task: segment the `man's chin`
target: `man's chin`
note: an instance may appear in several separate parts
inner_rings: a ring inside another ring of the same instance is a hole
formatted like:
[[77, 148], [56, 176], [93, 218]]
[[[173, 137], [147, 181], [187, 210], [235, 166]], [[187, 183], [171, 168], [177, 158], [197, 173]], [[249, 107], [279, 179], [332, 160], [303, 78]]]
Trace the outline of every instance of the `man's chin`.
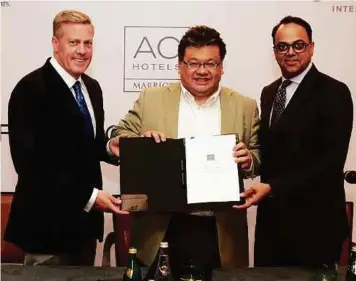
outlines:
[[212, 85], [209, 83], [202, 84], [204, 83], [200, 84], [195, 84], [194, 86], [194, 90], [197, 92], [203, 92], [201, 93], [208, 91], [212, 88]]
[[213, 94], [212, 90], [213, 91], [211, 88], [206, 88], [208, 89], [194, 89], [194, 93], [191, 93], [195, 96], [200, 97], [209, 96]]
[[78, 68], [80, 67], [75, 68], [74, 73], [79, 76], [83, 74], [87, 69], [87, 65], [86, 67], [82, 67]]
[[89, 64], [88, 61], [84, 61], [82, 62], [74, 62], [72, 63], [72, 67], [74, 71], [80, 72], [84, 70], [84, 71], [88, 68]]
[[283, 75], [287, 78], [292, 78], [298, 75], [302, 72], [301, 68], [288, 68], [283, 71]]

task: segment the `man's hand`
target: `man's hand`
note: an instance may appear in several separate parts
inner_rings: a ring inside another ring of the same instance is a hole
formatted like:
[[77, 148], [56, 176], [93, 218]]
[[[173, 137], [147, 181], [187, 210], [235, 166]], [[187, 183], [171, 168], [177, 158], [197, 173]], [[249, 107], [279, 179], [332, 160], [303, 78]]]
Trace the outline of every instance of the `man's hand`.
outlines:
[[119, 157], [119, 144], [120, 138], [129, 137], [125, 134], [122, 134], [122, 135], [115, 137], [111, 139], [110, 138], [109, 144], [109, 148], [111, 152], [112, 153], [117, 157]]
[[235, 162], [239, 164], [243, 169], [248, 169], [251, 167], [252, 159], [251, 155], [245, 144], [242, 142], [240, 142], [234, 146], [233, 151], [233, 155]]
[[156, 142], [156, 143], [160, 143], [162, 141], [166, 141], [166, 137], [164, 133], [156, 131], [148, 131], [144, 132], [141, 136], [141, 137], [145, 137], [154, 138]]
[[111, 194], [110, 193], [105, 191], [99, 190], [94, 204], [94, 207], [104, 212], [112, 212], [118, 214], [129, 214], [129, 212], [121, 210], [120, 206], [122, 202], [120, 199], [116, 198]]
[[259, 203], [262, 199], [270, 194], [271, 190], [271, 188], [269, 184], [261, 183], [257, 183], [252, 186], [245, 191], [241, 195], [242, 198], [243, 196], [246, 200], [245, 204], [241, 205], [233, 205], [233, 208], [240, 209], [246, 209], [253, 205], [255, 205]]

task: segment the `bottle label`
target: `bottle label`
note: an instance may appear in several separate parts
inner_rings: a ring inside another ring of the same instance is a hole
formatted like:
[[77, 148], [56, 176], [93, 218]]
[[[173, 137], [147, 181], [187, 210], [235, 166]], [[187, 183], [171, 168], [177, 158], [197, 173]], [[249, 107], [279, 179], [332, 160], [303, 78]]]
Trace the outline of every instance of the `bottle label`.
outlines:
[[132, 279], [133, 274], [133, 270], [130, 268], [126, 268], [125, 273], [125, 274], [128, 278]]
[[164, 264], [164, 265], [159, 266], [159, 270], [161, 275], [165, 277], [166, 276], [170, 273], [168, 268], [167, 265]]

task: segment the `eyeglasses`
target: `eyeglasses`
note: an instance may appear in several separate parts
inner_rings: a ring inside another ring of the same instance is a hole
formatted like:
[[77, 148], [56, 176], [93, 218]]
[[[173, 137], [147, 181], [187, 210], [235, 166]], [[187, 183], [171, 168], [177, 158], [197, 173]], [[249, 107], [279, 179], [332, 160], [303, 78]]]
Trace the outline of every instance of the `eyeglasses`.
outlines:
[[273, 46], [274, 50], [278, 53], [281, 54], [285, 54], [289, 52], [291, 46], [295, 53], [301, 53], [305, 52], [307, 46], [311, 45], [301, 40], [297, 40], [299, 41], [296, 41], [291, 44], [285, 42], [281, 42], [276, 45]]
[[183, 62], [187, 67], [187, 68], [196, 70], [200, 68], [202, 65], [205, 69], [209, 70], [213, 70], [217, 68], [220, 64], [222, 62], [207, 62], [203, 63], [199, 62], [189, 62], [183, 61]]

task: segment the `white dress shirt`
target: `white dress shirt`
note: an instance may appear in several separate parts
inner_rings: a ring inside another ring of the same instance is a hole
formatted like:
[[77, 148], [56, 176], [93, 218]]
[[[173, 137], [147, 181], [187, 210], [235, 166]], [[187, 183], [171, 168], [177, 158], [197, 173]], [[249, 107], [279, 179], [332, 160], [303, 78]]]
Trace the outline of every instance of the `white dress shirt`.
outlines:
[[[75, 90], [74, 92], [73, 86], [77, 80], [68, 73], [58, 62], [53, 56], [50, 60], [51, 64], [61, 77], [64, 81], [65, 83], [71, 91], [75, 100], [76, 100]], [[82, 93], [83, 91], [84, 98], [86, 103], [91, 117], [93, 128], [94, 134], [94, 138], [96, 134], [96, 122], [92, 104], [87, 90], [83, 81], [80, 76], [78, 80], [80, 82]], [[98, 193], [98, 189], [93, 187], [93, 191], [91, 196], [87, 204], [84, 209], [85, 211], [89, 212], [92, 207], [93, 206], [96, 199]]]
[[212, 96], [211, 95], [205, 103], [201, 105], [197, 105], [193, 96], [181, 85], [181, 95], [179, 107], [178, 122], [178, 138], [185, 138], [190, 137], [218, 135], [221, 133], [221, 119], [220, 98], [219, 94], [221, 89], [220, 85], [218, 89]]
[[[178, 120], [178, 138], [185, 138], [203, 136], [219, 135], [221, 132], [221, 125], [220, 92], [221, 88], [220, 85], [216, 92], [212, 94], [204, 104], [198, 105], [195, 101], [194, 97], [181, 85], [181, 95], [179, 107]], [[212, 216], [215, 214], [211, 211], [197, 211], [190, 212], [191, 215], [204, 216]]]

